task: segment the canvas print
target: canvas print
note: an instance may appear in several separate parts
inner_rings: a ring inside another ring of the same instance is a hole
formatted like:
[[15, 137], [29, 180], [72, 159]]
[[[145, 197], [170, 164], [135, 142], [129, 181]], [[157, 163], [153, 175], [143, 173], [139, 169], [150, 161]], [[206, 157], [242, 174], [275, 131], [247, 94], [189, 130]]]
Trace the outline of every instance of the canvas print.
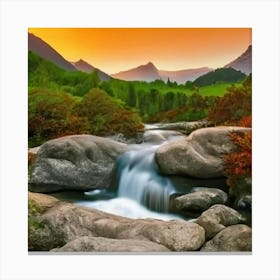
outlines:
[[250, 28], [30, 28], [27, 35], [28, 40], [28, 252], [49, 252], [134, 253], [138, 252], [171, 254], [175, 252], [196, 252], [201, 255], [210, 252], [252, 252], [252, 45]]

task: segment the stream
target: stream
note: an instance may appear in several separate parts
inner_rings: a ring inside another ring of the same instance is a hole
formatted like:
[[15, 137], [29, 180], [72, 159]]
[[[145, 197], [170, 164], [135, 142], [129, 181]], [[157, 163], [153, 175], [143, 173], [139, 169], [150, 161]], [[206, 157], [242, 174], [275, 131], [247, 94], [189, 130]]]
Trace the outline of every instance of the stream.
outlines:
[[[181, 219], [179, 215], [168, 213], [169, 209], [169, 201], [171, 195], [180, 192], [180, 185], [185, 190], [181, 193], [187, 193], [195, 186], [203, 186], [206, 180], [199, 180], [183, 178], [173, 178], [169, 176], [164, 176], [159, 173], [155, 160], [155, 152], [159, 146], [181, 139], [186, 136], [175, 131], [161, 130], [155, 130], [155, 126], [146, 126], [146, 129], [154, 129], [145, 131], [143, 138], [144, 142], [141, 144], [130, 144], [130, 149], [117, 159], [113, 186], [105, 190], [96, 190], [82, 194], [70, 192], [64, 192], [55, 194], [56, 198], [83, 206], [97, 209], [106, 212], [130, 218], [151, 218], [164, 220]], [[215, 181], [211, 184], [216, 185]], [[207, 182], [207, 186], [211, 183]]]

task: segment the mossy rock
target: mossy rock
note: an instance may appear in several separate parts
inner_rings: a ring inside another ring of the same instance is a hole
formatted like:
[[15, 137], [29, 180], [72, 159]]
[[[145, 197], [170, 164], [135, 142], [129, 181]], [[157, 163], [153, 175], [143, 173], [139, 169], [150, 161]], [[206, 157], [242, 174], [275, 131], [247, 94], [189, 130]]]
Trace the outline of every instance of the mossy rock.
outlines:
[[63, 246], [66, 244], [65, 237], [64, 233], [58, 229], [54, 229], [52, 225], [39, 217], [30, 216], [29, 218], [28, 216], [28, 250], [31, 251], [50, 251], [51, 249]]
[[48, 195], [32, 193], [29, 192], [28, 197], [28, 247], [29, 251], [48, 251], [54, 248], [63, 246], [65, 244], [65, 240], [63, 232], [58, 229], [54, 229], [52, 225], [47, 221], [42, 218], [42, 214], [55, 205], [60, 201], [55, 198]]

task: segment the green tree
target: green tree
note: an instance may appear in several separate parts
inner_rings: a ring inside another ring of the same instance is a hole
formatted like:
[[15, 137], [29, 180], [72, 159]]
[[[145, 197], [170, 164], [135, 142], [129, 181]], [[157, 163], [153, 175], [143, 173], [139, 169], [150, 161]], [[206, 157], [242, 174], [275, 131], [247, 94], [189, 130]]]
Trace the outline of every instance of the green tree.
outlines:
[[129, 83], [128, 88], [128, 99], [127, 104], [131, 107], [136, 107], [137, 103], [137, 98], [134, 86], [132, 83]]

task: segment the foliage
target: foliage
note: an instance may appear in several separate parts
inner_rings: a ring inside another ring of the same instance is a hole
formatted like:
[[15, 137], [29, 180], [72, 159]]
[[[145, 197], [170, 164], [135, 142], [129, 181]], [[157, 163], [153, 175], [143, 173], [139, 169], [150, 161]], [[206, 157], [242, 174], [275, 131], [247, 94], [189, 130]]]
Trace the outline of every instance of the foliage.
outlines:
[[[242, 118], [251, 114], [251, 91], [250, 82], [237, 83], [225, 91], [233, 82], [220, 82], [204, 86], [199, 86], [189, 81], [184, 84], [179, 84], [169, 81], [158, 80], [151, 82], [133, 81], [129, 82], [113, 79], [101, 82], [96, 71], [89, 73], [85, 73], [78, 71], [67, 71], [58, 67], [52, 63], [29, 51], [28, 56], [28, 74], [29, 96], [28, 112], [29, 132], [29, 147], [37, 146], [50, 139], [66, 135], [90, 133], [102, 136], [117, 133], [123, 133], [127, 135], [132, 135], [142, 128], [141, 120], [147, 122], [156, 122], [193, 121], [208, 117], [215, 124], [235, 124]], [[230, 70], [218, 70], [215, 75], [221, 77]]]
[[147, 122], [168, 122], [189, 121], [194, 121], [203, 119], [207, 117], [210, 109], [215, 105], [217, 101], [217, 97], [213, 96], [202, 96], [196, 93], [195, 93], [190, 96], [185, 96], [184, 101], [181, 103], [185, 105], [178, 107], [169, 110], [160, 112], [146, 119]]
[[31, 216], [36, 216], [42, 213], [42, 209], [35, 201], [28, 199], [28, 215]]
[[215, 124], [235, 124], [241, 119], [246, 116], [251, 115], [252, 108], [251, 107], [252, 89], [251, 84], [251, 75], [243, 82], [241, 87], [232, 86], [228, 88], [226, 94], [222, 97], [220, 97], [217, 103], [209, 113], [208, 118], [211, 121]]
[[237, 147], [238, 151], [225, 156], [224, 160], [225, 162], [225, 174], [228, 176], [251, 176], [252, 160], [252, 135], [251, 130], [247, 132], [241, 133], [233, 132], [229, 135], [231, 139]]
[[122, 133], [126, 135], [134, 135], [136, 131], [142, 129], [143, 126], [139, 117], [137, 114], [124, 108], [119, 101], [113, 98], [106, 94], [103, 90], [97, 89], [91, 89], [83, 98], [73, 109], [73, 115], [77, 118], [82, 118], [89, 123], [89, 133], [100, 135], [107, 135], [117, 133]]
[[70, 93], [77, 96], [82, 96], [86, 93], [92, 88], [97, 86], [100, 82], [97, 72], [95, 70], [91, 73], [86, 73], [78, 71], [67, 71], [58, 67], [50, 61], [45, 60], [33, 52], [29, 51], [28, 56], [28, 84], [30, 88], [38, 87], [58, 90]]
[[29, 231], [33, 229], [39, 229], [44, 227], [40, 220], [39, 222], [38, 216], [41, 214], [42, 210], [40, 206], [35, 202], [32, 200], [28, 200], [28, 229]]
[[67, 134], [68, 127], [68, 123], [67, 121], [72, 108], [75, 103], [75, 99], [70, 95], [66, 93], [62, 92], [53, 91], [42, 89], [34, 89], [29, 91], [28, 102], [28, 124], [29, 142], [31, 146], [37, 146], [47, 139], [50, 139], [62, 136]]
[[83, 134], [88, 133], [98, 135], [107, 135], [117, 133], [122, 133], [126, 135], [134, 135], [139, 130], [143, 128], [140, 118], [135, 112], [126, 109], [119, 100], [112, 98], [103, 91], [99, 89], [93, 89], [86, 94], [82, 99], [78, 99], [66, 93], [42, 89], [34, 89], [29, 92], [28, 116], [29, 134], [29, 146], [37, 146], [50, 139], [73, 134]]
[[232, 68], [220, 68], [205, 74], [197, 78], [193, 83], [193, 85], [198, 86], [203, 86], [224, 82], [231, 83], [235, 83], [242, 80], [247, 76], [241, 72], [236, 70]]
[[224, 157], [225, 170], [225, 174], [227, 177], [227, 183], [230, 188], [230, 195], [237, 198], [242, 196], [242, 194], [251, 194], [252, 160], [252, 133], [253, 132], [249, 131], [244, 133], [230, 133], [230, 137], [237, 147], [238, 150]]
[[239, 119], [238, 126], [244, 127], [248, 127], [251, 128], [252, 126], [252, 115], [247, 116], [243, 117], [240, 121]]

